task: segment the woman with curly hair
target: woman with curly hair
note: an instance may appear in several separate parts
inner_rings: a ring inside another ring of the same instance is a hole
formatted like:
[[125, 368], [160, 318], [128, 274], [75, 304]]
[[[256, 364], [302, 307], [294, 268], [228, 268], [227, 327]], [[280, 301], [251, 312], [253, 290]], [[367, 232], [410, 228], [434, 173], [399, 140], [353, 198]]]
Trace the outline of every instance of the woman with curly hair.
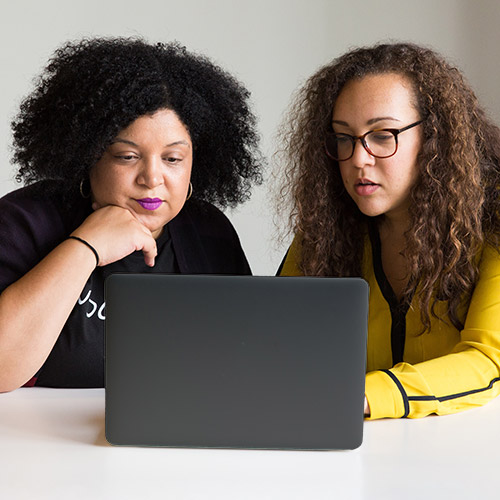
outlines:
[[24, 384], [63, 387], [102, 387], [104, 374], [103, 338], [105, 311], [103, 283], [112, 272], [147, 272], [251, 274], [238, 238], [229, 221], [212, 203], [221, 207], [232, 206], [248, 198], [252, 182], [261, 182], [261, 163], [254, 117], [248, 106], [249, 93], [238, 81], [201, 55], [192, 54], [177, 44], [151, 44], [135, 39], [92, 39], [68, 44], [57, 50], [13, 123], [14, 160], [19, 166], [17, 178], [28, 184], [0, 199], [0, 391], [10, 391]]
[[433, 51], [415, 45], [397, 43], [353, 50], [328, 64], [310, 78], [292, 105], [290, 125], [285, 131], [286, 183], [281, 193], [281, 201], [292, 199], [292, 215], [289, 219], [295, 237], [280, 269], [280, 275], [335, 276], [340, 277], [361, 276], [370, 284], [365, 414], [370, 417], [420, 417], [431, 414], [447, 414], [482, 405], [500, 393], [500, 131], [489, 121], [462, 75]]

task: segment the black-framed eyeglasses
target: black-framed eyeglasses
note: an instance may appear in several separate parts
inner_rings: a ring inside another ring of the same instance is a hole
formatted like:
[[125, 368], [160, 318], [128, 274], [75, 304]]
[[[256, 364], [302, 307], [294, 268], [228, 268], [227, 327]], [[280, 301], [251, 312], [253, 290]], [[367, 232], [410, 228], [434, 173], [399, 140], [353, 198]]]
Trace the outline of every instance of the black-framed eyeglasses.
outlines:
[[371, 155], [377, 158], [388, 158], [396, 154], [398, 147], [398, 135], [403, 132], [420, 124], [425, 120], [420, 120], [400, 129], [388, 128], [371, 130], [360, 136], [353, 136], [349, 134], [331, 132], [327, 134], [325, 141], [325, 149], [328, 156], [337, 161], [344, 161], [349, 159], [353, 156], [356, 142], [359, 139], [366, 151]]

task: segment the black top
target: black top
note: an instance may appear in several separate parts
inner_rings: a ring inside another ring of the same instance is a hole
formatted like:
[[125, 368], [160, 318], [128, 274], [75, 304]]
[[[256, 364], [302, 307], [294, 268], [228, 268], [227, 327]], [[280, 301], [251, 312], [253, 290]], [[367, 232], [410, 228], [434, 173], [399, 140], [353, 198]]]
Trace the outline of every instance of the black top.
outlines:
[[[105, 316], [104, 281], [108, 275], [118, 272], [150, 273], [223, 274], [245, 275], [251, 273], [237, 235], [229, 221], [222, 212], [208, 203], [189, 200], [178, 215], [166, 225], [162, 234], [157, 241], [158, 254], [153, 268], [145, 265], [142, 252], [135, 252], [121, 260], [103, 267], [96, 268], [89, 278], [54, 347], [46, 361], [30, 384], [55, 387], [104, 387], [104, 322]], [[71, 206], [66, 206], [58, 195], [42, 196], [39, 184], [14, 191], [0, 199], [0, 292], [25, 274], [80, 225], [92, 211], [89, 200], [79, 199]]]
[[391, 342], [393, 365], [402, 362], [404, 353], [406, 334], [406, 316], [411, 302], [412, 296], [407, 299], [399, 301], [390, 284], [383, 270], [381, 244], [379, 232], [375, 226], [370, 224], [369, 229], [369, 233], [372, 249], [372, 255], [374, 271], [377, 282], [382, 293], [389, 306], [392, 320], [391, 325]]

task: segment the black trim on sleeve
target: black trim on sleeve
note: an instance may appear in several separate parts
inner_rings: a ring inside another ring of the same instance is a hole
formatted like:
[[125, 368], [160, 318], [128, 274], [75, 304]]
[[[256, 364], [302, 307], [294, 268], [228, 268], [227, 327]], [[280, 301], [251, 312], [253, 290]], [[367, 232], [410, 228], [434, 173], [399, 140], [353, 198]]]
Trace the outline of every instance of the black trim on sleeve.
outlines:
[[373, 225], [369, 225], [369, 232], [372, 249], [373, 266], [376, 279], [382, 293], [389, 306], [391, 315], [391, 344], [393, 365], [403, 361], [406, 333], [406, 316], [411, 300], [403, 302], [399, 302], [383, 270], [381, 252], [381, 244], [378, 230]]
[[404, 407], [404, 415], [401, 417], [406, 419], [409, 414], [410, 409], [409, 404], [409, 399], [404, 388], [400, 381], [397, 378], [393, 373], [388, 370], [384, 369], [385, 370], [380, 370], [383, 372], [390, 376], [390, 377], [394, 382], [398, 388], [401, 393], [403, 399]]
[[450, 395], [437, 397], [435, 396], [412, 396], [408, 397], [408, 400], [413, 401], [437, 401], [442, 402], [451, 400], [482, 392], [492, 389], [493, 385], [498, 382], [500, 382], [500, 376], [491, 381], [487, 387], [472, 390]]

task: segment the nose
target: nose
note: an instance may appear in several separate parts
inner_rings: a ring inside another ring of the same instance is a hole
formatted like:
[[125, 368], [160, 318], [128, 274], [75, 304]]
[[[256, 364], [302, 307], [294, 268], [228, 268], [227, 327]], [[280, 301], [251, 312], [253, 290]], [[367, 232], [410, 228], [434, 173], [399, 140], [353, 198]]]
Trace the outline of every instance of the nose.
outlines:
[[161, 170], [162, 164], [161, 158], [157, 158], [152, 156], [150, 157], [146, 157], [144, 158], [137, 178], [137, 182], [142, 185], [144, 185], [149, 188], [153, 188], [158, 186], [163, 183], [163, 178]]
[[354, 145], [354, 149], [353, 154], [350, 160], [353, 166], [361, 169], [367, 166], [371, 166], [375, 164], [376, 158], [368, 152], [363, 143], [361, 138], [357, 139]]

